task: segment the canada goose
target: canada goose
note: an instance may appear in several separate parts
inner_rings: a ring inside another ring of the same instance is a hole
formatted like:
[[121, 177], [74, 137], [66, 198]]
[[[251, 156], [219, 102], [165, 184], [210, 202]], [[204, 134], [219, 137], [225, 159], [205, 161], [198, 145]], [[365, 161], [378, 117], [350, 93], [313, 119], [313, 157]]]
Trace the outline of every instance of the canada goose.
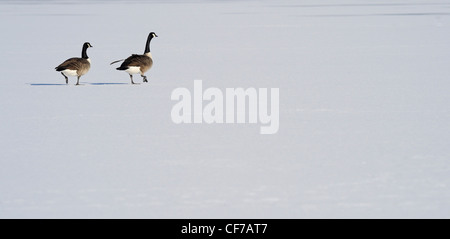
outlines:
[[80, 58], [76, 58], [78, 57], [71, 58], [65, 61], [61, 64], [59, 66], [55, 67], [56, 71], [61, 72], [61, 74], [65, 77], [66, 83], [67, 85], [68, 83], [68, 76], [77, 76], [77, 81], [76, 85], [79, 85], [79, 81], [80, 77], [88, 72], [90, 68], [90, 63], [91, 61], [87, 55], [86, 51], [88, 50], [86, 49], [93, 46], [88, 42], [83, 43], [82, 53], [82, 57]]
[[148, 82], [147, 77], [143, 74], [147, 71], [152, 67], [153, 63], [152, 54], [151, 56], [150, 49], [150, 44], [151, 40], [155, 37], [159, 37], [153, 32], [151, 32], [148, 36], [146, 43], [145, 50], [145, 51], [143, 55], [135, 54], [125, 59], [120, 60], [112, 62], [111, 65], [118, 62], [123, 61], [124, 61], [121, 65], [121, 66], [115, 69], [120, 70], [122, 70], [126, 72], [130, 75], [131, 83], [134, 84], [133, 79], [133, 74], [137, 74], [139, 73], [143, 79], [143, 82]]

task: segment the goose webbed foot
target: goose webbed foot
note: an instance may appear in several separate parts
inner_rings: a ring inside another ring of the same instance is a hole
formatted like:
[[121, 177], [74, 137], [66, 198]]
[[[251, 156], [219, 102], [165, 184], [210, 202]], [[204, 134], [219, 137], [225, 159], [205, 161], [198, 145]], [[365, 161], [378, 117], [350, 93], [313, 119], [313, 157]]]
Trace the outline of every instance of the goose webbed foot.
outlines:
[[64, 77], [66, 82], [67, 85], [68, 83], [68, 77], [66, 76], [61, 72], [61, 73]]
[[146, 82], [148, 82], [147, 77], [143, 75], [142, 76], [144, 84]]
[[130, 74], [131, 84], [134, 85], [138, 84], [140, 83], [135, 83], [133, 80], [132, 74], [131, 76]]

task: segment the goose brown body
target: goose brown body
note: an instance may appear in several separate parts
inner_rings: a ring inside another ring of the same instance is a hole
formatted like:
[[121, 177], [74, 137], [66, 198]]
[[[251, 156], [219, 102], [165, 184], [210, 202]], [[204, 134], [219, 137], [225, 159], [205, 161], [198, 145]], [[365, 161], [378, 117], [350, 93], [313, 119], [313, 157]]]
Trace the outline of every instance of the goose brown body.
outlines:
[[143, 79], [143, 82], [147, 82], [147, 76], [143, 75], [153, 66], [153, 61], [152, 56], [150, 52], [150, 43], [153, 38], [158, 36], [153, 32], [148, 35], [147, 39], [144, 54], [142, 55], [138, 54], [134, 54], [124, 60], [115, 61], [110, 64], [113, 64], [121, 61], [125, 61], [119, 67], [115, 69], [119, 70], [124, 71], [128, 73], [130, 77], [132, 85], [135, 84], [133, 80], [133, 74], [140, 74]]
[[80, 58], [76, 57], [68, 59], [56, 67], [55, 68], [56, 71], [61, 72], [61, 74], [65, 77], [66, 83], [67, 85], [68, 83], [68, 76], [77, 76], [77, 81], [76, 85], [79, 85], [79, 81], [80, 77], [84, 75], [89, 71], [91, 62], [88, 56], [87, 55], [87, 48], [92, 47], [92, 45], [88, 42], [87, 42], [83, 44], [82, 53], [82, 57]]
[[127, 70], [131, 67], [139, 67], [139, 69], [142, 76], [145, 72], [146, 72], [151, 68], [153, 64], [153, 60], [150, 54], [139, 55], [137, 54], [133, 54], [133, 55], [129, 57], [122, 63], [120, 67], [117, 68], [117, 70]]
[[76, 75], [79, 76], [85, 75], [89, 70], [90, 68], [90, 60], [81, 58], [79, 58], [73, 57], [75, 58], [71, 58], [65, 61], [55, 68], [56, 70], [60, 72], [69, 69], [67, 70], [72, 70], [76, 71]]

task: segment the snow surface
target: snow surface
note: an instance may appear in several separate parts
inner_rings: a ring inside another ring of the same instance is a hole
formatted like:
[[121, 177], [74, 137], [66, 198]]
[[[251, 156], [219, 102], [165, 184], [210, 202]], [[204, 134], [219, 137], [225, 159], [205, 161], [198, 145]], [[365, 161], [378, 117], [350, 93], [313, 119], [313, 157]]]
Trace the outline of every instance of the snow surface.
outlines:
[[[0, 207], [0, 218], [450, 218], [450, 1], [403, 0], [387, 1], [354, 0], [208, 1], [61, 1], [0, 1]], [[170, 94], [177, 86], [192, 89], [195, 79], [203, 80], [203, 87], [280, 88], [280, 131], [274, 135], [261, 135], [257, 124], [174, 124], [169, 115], [175, 102], [170, 100]], [[153, 40], [151, 48], [155, 64], [149, 72], [149, 84], [130, 85], [128, 74], [116, 71], [109, 63], [136, 53], [143, 53], [145, 40], [151, 30], [160, 36]], [[93, 62], [90, 72], [81, 78], [82, 86], [74, 86], [76, 79], [72, 77], [66, 87], [63, 77], [53, 68], [69, 57], [79, 57], [85, 40], [94, 46], [87, 51]]]

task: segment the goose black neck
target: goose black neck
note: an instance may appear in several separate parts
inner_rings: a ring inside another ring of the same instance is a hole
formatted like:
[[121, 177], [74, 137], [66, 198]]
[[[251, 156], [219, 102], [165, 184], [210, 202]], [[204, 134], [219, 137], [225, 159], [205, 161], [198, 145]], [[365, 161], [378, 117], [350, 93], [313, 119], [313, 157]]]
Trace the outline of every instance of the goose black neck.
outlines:
[[89, 58], [87, 54], [87, 51], [88, 45], [86, 44], [83, 45], [82, 54], [82, 58], [84, 59], [88, 59]]
[[150, 43], [153, 37], [153, 36], [154, 35], [150, 34], [147, 39], [146, 44], [146, 46], [144, 54], [147, 53], [151, 52], [150, 51]]

